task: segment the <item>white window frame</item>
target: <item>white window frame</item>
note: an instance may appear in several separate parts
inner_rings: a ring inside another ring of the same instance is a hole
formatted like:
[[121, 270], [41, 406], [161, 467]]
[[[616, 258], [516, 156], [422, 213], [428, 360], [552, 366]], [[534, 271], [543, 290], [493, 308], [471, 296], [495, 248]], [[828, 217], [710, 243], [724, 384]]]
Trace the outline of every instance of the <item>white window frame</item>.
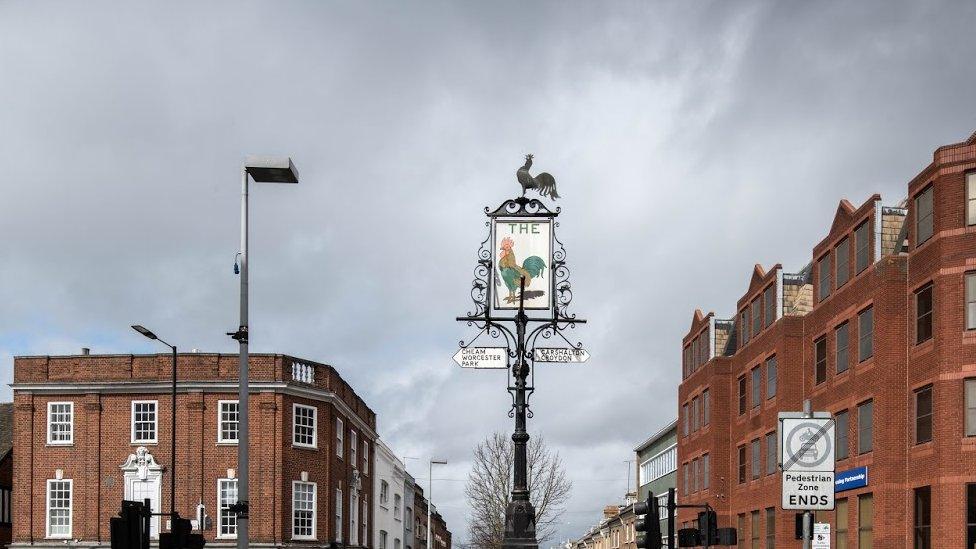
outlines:
[[967, 226], [971, 226], [976, 225], [976, 172], [970, 172], [966, 174], [966, 222]]
[[[297, 480], [292, 482], [292, 511], [291, 515], [292, 529], [292, 540], [317, 540], [317, 483]], [[296, 518], [296, 502], [295, 497], [297, 493], [296, 488], [300, 485], [311, 486], [311, 534], [297, 534], [295, 522]]]
[[[216, 511], [217, 509], [216, 539], [237, 539], [238, 526], [236, 517], [232, 512], [228, 515], [234, 517], [234, 521], [233, 526], [234, 534], [226, 534], [222, 533], [223, 527], [222, 521], [223, 517], [222, 513], [223, 507], [221, 500], [221, 484], [225, 482], [234, 483], [235, 489], [234, 493], [237, 495], [238, 479], [224, 478], [218, 478], [216, 487], [217, 489], [216, 495], [217, 501]], [[236, 496], [234, 501], [228, 502], [227, 506], [236, 503]]]
[[355, 490], [350, 490], [350, 503], [349, 507], [350, 513], [350, 545], [355, 546], [359, 544], [359, 532], [358, 527], [359, 505], [358, 496]]
[[402, 509], [402, 495], [394, 493], [394, 520], [398, 521], [402, 521], [401, 513]]
[[389, 483], [385, 480], [381, 479], [379, 503], [381, 507], [387, 508], [389, 500]]
[[350, 463], [353, 467], [357, 467], [358, 455], [358, 433], [354, 429], [350, 429]]
[[[317, 443], [318, 439], [317, 434], [317, 407], [295, 403], [293, 405], [293, 413], [292, 446], [297, 447], [314, 449], [318, 448]], [[298, 442], [297, 437], [298, 433], [296, 431], [297, 427], [299, 426], [297, 422], [298, 412], [299, 409], [308, 410], [312, 410], [312, 430], [311, 435], [312, 443]]]
[[388, 536], [388, 532], [384, 530], [379, 530], [379, 545], [378, 549], [387, 549], [386, 545], [387, 545]]
[[341, 487], [336, 489], [336, 494], [335, 499], [336, 503], [335, 508], [335, 541], [341, 543], [343, 520], [343, 512], [342, 508], [343, 504], [343, 492]]
[[964, 316], [964, 326], [966, 330], [972, 330], [976, 329], [976, 272], [970, 271], [964, 274]]
[[369, 442], [365, 437], [362, 441], [362, 448], [363, 470], [363, 474], [369, 474], [370, 465], [369, 452]]
[[[154, 444], [158, 442], [159, 418], [159, 405], [157, 400], [132, 400], [130, 408], [130, 442], [133, 444]], [[153, 427], [152, 438], [147, 438], [143, 439], [137, 438], [136, 421], [136, 407], [141, 404], [152, 404], [154, 417], [152, 421]]]
[[368, 521], [368, 508], [367, 496], [364, 492], [360, 498], [361, 512], [359, 518], [362, 530], [362, 544], [365, 548], [369, 546], [369, 533], [367, 521]]
[[[46, 485], [46, 537], [50, 539], [71, 539], [73, 531], [73, 497], [74, 495], [72, 479], [48, 479]], [[51, 491], [52, 483], [67, 483], [69, 493], [68, 502], [68, 522], [67, 526], [68, 532], [65, 534], [52, 534], [51, 529]]]
[[336, 417], [336, 454], [340, 459], [344, 459], [344, 424], [342, 418]]
[[[73, 401], [58, 401], [54, 402], [48, 402], [47, 407], [47, 444], [54, 446], [62, 446], [73, 445], [74, 409], [74, 405]], [[58, 440], [56, 441], [52, 439], [52, 408], [57, 405], [67, 405], [69, 410], [70, 418], [69, 422], [70, 427], [67, 440]]]
[[641, 463], [639, 471], [640, 476], [639, 481], [639, 486], [643, 486], [677, 470], [677, 445], [673, 444]]
[[[237, 445], [240, 433], [239, 424], [240, 415], [239, 400], [233, 399], [235, 400], [219, 400], [217, 408], [217, 440], [218, 444], [226, 444]], [[238, 409], [237, 412], [238, 421], [225, 421], [223, 417], [223, 409], [225, 405], [236, 405]], [[223, 434], [223, 427], [225, 423], [237, 423], [238, 427], [237, 429], [238, 437], [233, 439], [225, 438]]]

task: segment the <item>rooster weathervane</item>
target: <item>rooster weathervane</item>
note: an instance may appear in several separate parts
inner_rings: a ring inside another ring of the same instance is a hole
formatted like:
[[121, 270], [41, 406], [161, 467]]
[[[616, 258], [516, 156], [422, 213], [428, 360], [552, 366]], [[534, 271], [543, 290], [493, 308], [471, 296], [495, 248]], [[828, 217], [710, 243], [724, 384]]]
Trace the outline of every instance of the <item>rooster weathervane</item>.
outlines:
[[517, 179], [523, 190], [522, 195], [524, 198], [526, 191], [533, 189], [537, 190], [541, 196], [548, 196], [554, 200], [559, 198], [554, 177], [548, 173], [543, 172], [533, 177], [529, 172], [529, 167], [531, 169], [533, 156], [532, 154], [526, 154], [524, 165], [516, 171], [516, 175]]

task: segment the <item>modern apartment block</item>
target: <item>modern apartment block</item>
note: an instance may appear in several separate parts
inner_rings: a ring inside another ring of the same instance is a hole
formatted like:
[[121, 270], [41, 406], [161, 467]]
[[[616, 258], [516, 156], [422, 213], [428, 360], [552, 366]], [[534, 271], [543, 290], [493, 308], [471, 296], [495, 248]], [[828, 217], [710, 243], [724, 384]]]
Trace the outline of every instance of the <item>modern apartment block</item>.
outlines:
[[[237, 398], [238, 355], [191, 353], [178, 355], [176, 425], [171, 423], [171, 355], [96, 355], [15, 357], [14, 364], [14, 547], [109, 547], [109, 519], [118, 513], [122, 499], [150, 499], [154, 511], [169, 511], [170, 480], [174, 465], [169, 443], [176, 434], [176, 512], [195, 520], [210, 547], [230, 547], [236, 543], [237, 517], [227, 508], [237, 500], [238, 403]], [[253, 545], [264, 547], [304, 546], [323, 547], [334, 541], [353, 547], [372, 547], [369, 534], [373, 515], [368, 499], [374, 488], [371, 467], [376, 430], [375, 414], [331, 366], [280, 354], [250, 355], [250, 535]], [[152, 523], [153, 538], [166, 527], [157, 516]]]
[[[817, 521], [830, 523], [833, 547], [976, 547], [976, 133], [968, 141], [936, 148], [932, 162], [907, 184], [906, 198], [887, 203], [877, 194], [856, 206], [842, 199], [823, 239], [812, 247], [810, 264], [791, 273], [778, 264], [768, 269], [756, 266], [732, 316], [723, 318], [695, 311], [683, 343], [683, 380], [679, 389], [678, 487], [682, 503], [708, 502], [719, 512], [719, 526], [737, 526], [742, 547], [788, 546], [794, 542], [794, 513], [780, 510], [781, 488], [776, 453], [777, 412], [801, 410], [807, 398], [815, 411], [828, 411], [836, 418], [836, 471], [857, 481], [836, 486], [836, 510], [817, 514]], [[681, 510], [678, 521], [689, 526], [695, 518], [693, 510]]]
[[[666, 509], [668, 489], [676, 488], [677, 466], [677, 421], [673, 421], [635, 448], [637, 469], [637, 499], [642, 501], [647, 499], [648, 493], [654, 493], [660, 504], [661, 510]], [[662, 510], [661, 522], [662, 541], [667, 542], [667, 516]]]

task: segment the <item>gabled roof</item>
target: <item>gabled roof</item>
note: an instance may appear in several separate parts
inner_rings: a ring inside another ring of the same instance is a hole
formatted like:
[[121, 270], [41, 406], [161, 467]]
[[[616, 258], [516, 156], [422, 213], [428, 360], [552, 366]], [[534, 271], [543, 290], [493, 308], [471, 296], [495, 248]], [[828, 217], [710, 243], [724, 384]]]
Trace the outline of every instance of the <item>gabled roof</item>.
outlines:
[[635, 452], [639, 452], [646, 448], [673, 430], [676, 430], [677, 426], [677, 418], [656, 433], [637, 446], [634, 450]]
[[763, 283], [763, 279], [765, 278], [766, 272], [761, 265], [762, 264], [755, 264], [751, 279], [750, 280], [749, 291], [750, 293]]
[[836, 211], [829, 231], [825, 237], [813, 248], [813, 252], [818, 257], [823, 250], [823, 246], [832, 245], [831, 242], [841, 235], [846, 233], [854, 228], [853, 224], [863, 218], [866, 212], [878, 206], [882, 195], [875, 193], [867, 199], [858, 207], [853, 206], [847, 199], [842, 199], [839, 203]]
[[839, 204], [834, 217], [831, 227], [828, 234], [833, 234], [839, 227], [850, 224], [855, 210], [854, 206], [846, 199], [842, 199]]

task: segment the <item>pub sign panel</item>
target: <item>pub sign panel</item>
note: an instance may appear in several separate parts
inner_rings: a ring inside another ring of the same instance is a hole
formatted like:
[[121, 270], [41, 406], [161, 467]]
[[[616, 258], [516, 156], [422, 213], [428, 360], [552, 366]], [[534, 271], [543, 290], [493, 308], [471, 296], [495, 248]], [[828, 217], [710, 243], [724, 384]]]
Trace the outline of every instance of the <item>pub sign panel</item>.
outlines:
[[494, 296], [494, 305], [496, 309], [519, 309], [519, 301], [520, 279], [525, 278], [524, 308], [537, 310], [550, 309], [552, 305], [552, 288], [550, 271], [552, 260], [552, 221], [548, 218], [522, 218], [512, 219], [495, 219], [493, 228], [494, 240]]

